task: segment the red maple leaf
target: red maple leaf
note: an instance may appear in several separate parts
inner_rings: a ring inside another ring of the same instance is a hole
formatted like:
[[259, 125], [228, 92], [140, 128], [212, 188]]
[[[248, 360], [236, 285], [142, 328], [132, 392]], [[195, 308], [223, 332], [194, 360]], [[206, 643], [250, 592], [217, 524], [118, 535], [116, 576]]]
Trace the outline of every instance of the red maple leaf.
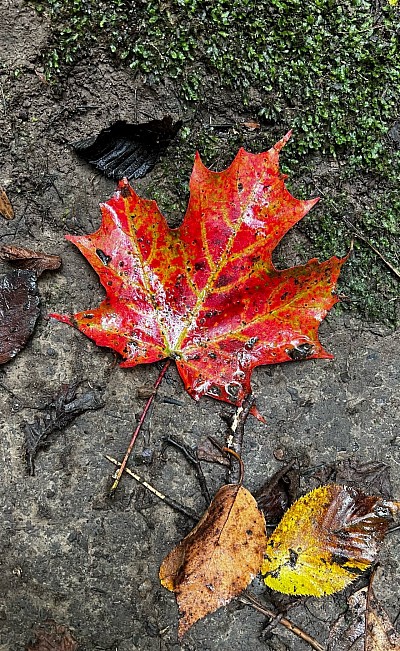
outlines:
[[196, 156], [190, 183], [190, 200], [184, 220], [179, 228], [170, 229], [155, 202], [139, 197], [125, 179], [119, 183], [119, 189], [110, 200], [101, 205], [102, 224], [94, 234], [83, 236], [67, 236], [80, 250], [98, 274], [108, 296], [97, 308], [72, 315], [51, 315], [60, 320], [76, 327], [99, 345], [112, 348], [125, 359], [121, 366], [128, 367], [169, 358], [174, 359], [187, 391], [195, 400], [205, 395], [239, 405], [250, 391], [250, 378], [253, 368], [260, 365], [310, 358], [331, 358], [318, 340], [318, 327], [328, 311], [337, 301], [334, 290], [344, 259], [333, 257], [322, 264], [313, 258], [307, 264], [279, 271], [272, 263], [272, 252], [287, 231], [303, 217], [319, 199], [304, 201], [295, 199], [286, 188], [278, 166], [279, 152], [290, 137], [290, 132], [267, 153], [251, 154], [241, 149], [228, 169], [219, 173], [208, 170]]

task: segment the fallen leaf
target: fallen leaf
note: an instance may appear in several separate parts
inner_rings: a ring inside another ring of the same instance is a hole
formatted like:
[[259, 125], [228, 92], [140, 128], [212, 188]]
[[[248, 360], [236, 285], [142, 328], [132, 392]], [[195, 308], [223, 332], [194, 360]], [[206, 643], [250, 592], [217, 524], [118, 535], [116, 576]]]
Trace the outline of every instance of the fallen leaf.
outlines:
[[6, 219], [11, 221], [14, 217], [14, 212], [10, 201], [5, 191], [0, 187], [0, 215]]
[[214, 443], [212, 439], [208, 438], [200, 442], [200, 443], [197, 447], [197, 459], [212, 463], [216, 463], [223, 466], [230, 467], [230, 459], [228, 459], [226, 454], [221, 451], [222, 446], [218, 446]]
[[32, 477], [35, 473], [34, 460], [39, 450], [48, 444], [48, 439], [53, 432], [62, 430], [78, 416], [86, 411], [100, 409], [104, 404], [98, 396], [92, 391], [77, 395], [79, 382], [74, 382], [70, 384], [63, 384], [57, 394], [44, 408], [44, 415], [41, 417], [36, 416], [33, 423], [23, 422], [22, 427], [24, 434], [24, 443], [25, 459], [28, 471]]
[[379, 497], [368, 496], [355, 488], [331, 484], [316, 489], [299, 499], [285, 514], [283, 518], [268, 540], [265, 558], [262, 568], [265, 582], [270, 588], [288, 594], [321, 596], [339, 591], [350, 583], [374, 561], [393, 515], [398, 509], [398, 503], [386, 501]]
[[64, 626], [49, 620], [37, 626], [34, 631], [35, 637], [35, 641], [26, 647], [26, 651], [77, 651], [79, 646], [69, 630]]
[[239, 406], [250, 391], [250, 377], [253, 369], [258, 365], [317, 358], [331, 358], [318, 340], [318, 327], [328, 311], [337, 301], [335, 287], [344, 259], [334, 258], [320, 264], [315, 258], [304, 265], [282, 271], [275, 268], [271, 258], [273, 250], [288, 230], [310, 210], [317, 200], [301, 201], [294, 198], [285, 187], [278, 165], [279, 152], [289, 138], [290, 133], [265, 154], [250, 154], [241, 149], [228, 169], [219, 173], [208, 171], [197, 154], [190, 184], [191, 195], [185, 219], [178, 229], [170, 229], [155, 202], [138, 197], [126, 180], [120, 182], [118, 193], [101, 206], [103, 217], [100, 229], [88, 236], [67, 236], [80, 250], [98, 274], [108, 296], [98, 308], [86, 310], [73, 316], [53, 314], [55, 318], [76, 327], [100, 345], [110, 347], [122, 355], [124, 368], [154, 362], [167, 357], [174, 359], [189, 395], [198, 400], [204, 394]]
[[376, 597], [372, 588], [367, 586], [347, 597], [348, 610], [338, 618], [330, 630], [327, 651], [400, 651], [400, 635], [393, 626], [387, 614]]
[[368, 596], [368, 603], [366, 619], [366, 642], [365, 651], [400, 651], [400, 635], [393, 626], [386, 612], [376, 597], [372, 588], [370, 588]]
[[160, 579], [163, 586], [175, 593], [181, 616], [179, 624], [179, 634], [180, 638], [199, 619], [225, 605], [234, 597], [241, 593], [259, 571], [266, 543], [265, 522], [252, 495], [242, 486], [232, 484], [223, 486], [215, 496], [209, 508], [192, 532], [164, 559], [160, 569]]
[[26, 344], [33, 331], [40, 312], [36, 273], [28, 270], [20, 270], [7, 273], [0, 281], [0, 364], [4, 364], [14, 357]]
[[263, 513], [265, 518], [266, 524], [275, 524], [280, 521], [286, 511], [298, 496], [300, 479], [298, 470], [293, 468], [293, 461], [291, 464], [278, 471], [261, 486], [254, 495], [259, 508]]
[[21, 269], [28, 269], [36, 272], [38, 277], [46, 270], [53, 270], [58, 269], [61, 265], [61, 259], [59, 256], [46, 254], [42, 252], [37, 252], [23, 247], [11, 245], [2, 245], [0, 248], [0, 258]]
[[250, 131], [252, 131], [260, 129], [260, 123], [255, 121], [249, 121], [241, 123], [243, 124], [240, 125], [243, 126]]
[[366, 493], [371, 494], [378, 494], [386, 498], [391, 499], [392, 495], [390, 476], [390, 465], [377, 461], [372, 461], [364, 462], [356, 458], [351, 458], [323, 465], [314, 469], [307, 473], [308, 478], [312, 480], [316, 480], [320, 483], [331, 483], [344, 484], [348, 486], [354, 486]]
[[174, 123], [170, 116], [166, 116], [161, 120], [152, 120], [146, 123], [136, 124], [130, 124], [124, 121], [117, 121], [93, 137], [74, 143], [74, 149], [82, 158], [104, 173], [107, 177], [117, 180], [127, 177], [129, 179], [136, 179], [145, 176], [154, 166], [171, 141], [177, 134], [182, 124], [181, 120]]

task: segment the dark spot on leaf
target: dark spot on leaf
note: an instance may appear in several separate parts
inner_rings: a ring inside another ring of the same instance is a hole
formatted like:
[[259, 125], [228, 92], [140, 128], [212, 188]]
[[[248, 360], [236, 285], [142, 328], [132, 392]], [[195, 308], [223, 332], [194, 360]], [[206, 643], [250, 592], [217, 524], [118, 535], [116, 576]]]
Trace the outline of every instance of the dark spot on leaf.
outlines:
[[298, 558], [298, 554], [292, 549], [289, 549], [289, 563], [290, 567], [294, 569], [296, 566]]
[[[342, 566], [346, 564], [349, 560], [348, 556], [347, 556], [343, 554], [332, 554], [331, 559], [332, 563]], [[350, 568], [345, 568], [348, 569]]]
[[252, 337], [245, 343], [244, 348], [247, 350], [251, 350], [258, 341], [258, 337]]
[[107, 266], [112, 259], [111, 256], [108, 255], [104, 253], [104, 251], [100, 249], [96, 249], [96, 254], [104, 265]]
[[220, 396], [221, 394], [221, 389], [216, 385], [211, 385], [208, 391], [209, 394], [215, 396]]
[[237, 398], [239, 394], [240, 387], [239, 385], [234, 383], [229, 383], [226, 388], [227, 392], [231, 397], [235, 399]]
[[289, 357], [294, 361], [300, 361], [306, 359], [313, 354], [314, 350], [313, 345], [305, 343], [298, 346], [294, 346], [290, 348], [287, 348], [285, 352], [286, 352]]

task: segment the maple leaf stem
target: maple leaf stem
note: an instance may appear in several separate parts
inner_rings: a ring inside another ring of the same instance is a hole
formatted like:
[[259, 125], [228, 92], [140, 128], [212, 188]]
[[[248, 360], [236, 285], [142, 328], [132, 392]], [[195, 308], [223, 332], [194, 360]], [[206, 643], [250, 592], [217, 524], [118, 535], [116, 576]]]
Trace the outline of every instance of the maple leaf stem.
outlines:
[[254, 596], [251, 592], [245, 591], [242, 595], [238, 597], [238, 600], [247, 605], [252, 607], [259, 612], [274, 620], [277, 619], [277, 623], [281, 624], [308, 644], [317, 651], [325, 651], [324, 647], [320, 645], [318, 641], [317, 641], [302, 629], [286, 618], [280, 616], [276, 613], [263, 606]]
[[151, 406], [157, 393], [158, 388], [162, 381], [171, 363], [171, 359], [167, 359], [159, 374], [158, 378], [154, 384], [152, 393], [148, 399], [138, 423], [134, 431], [123, 460], [118, 470], [115, 474], [113, 483], [110, 490], [110, 495], [113, 495], [119, 484], [120, 480], [128, 462], [130, 456], [138, 435], [142, 427], [149, 409]]

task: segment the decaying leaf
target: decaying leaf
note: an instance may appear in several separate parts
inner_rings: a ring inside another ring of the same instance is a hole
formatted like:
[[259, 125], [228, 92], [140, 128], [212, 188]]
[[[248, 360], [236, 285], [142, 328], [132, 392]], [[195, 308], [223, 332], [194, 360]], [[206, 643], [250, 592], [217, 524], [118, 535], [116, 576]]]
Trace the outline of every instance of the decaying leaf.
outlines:
[[287, 231], [310, 210], [317, 200], [299, 201], [287, 191], [278, 163], [279, 152], [289, 138], [289, 134], [266, 153], [250, 154], [241, 149], [228, 169], [219, 173], [208, 171], [197, 154], [190, 184], [190, 201], [184, 221], [178, 229], [170, 229], [155, 202], [139, 198], [126, 180], [120, 182], [118, 193], [101, 206], [103, 218], [99, 231], [87, 236], [67, 236], [80, 250], [98, 274], [108, 295], [99, 307], [72, 315], [51, 315], [78, 328], [99, 345], [110, 347], [123, 356], [123, 367], [173, 358], [187, 390], [197, 400], [204, 394], [239, 406], [250, 391], [250, 377], [253, 369], [258, 365], [317, 358], [331, 358], [318, 340], [318, 327], [328, 311], [337, 301], [335, 287], [343, 260], [336, 257], [320, 264], [315, 258], [304, 265], [280, 271], [272, 263], [272, 252]]
[[6, 193], [0, 185], [0, 215], [6, 219], [10, 220], [14, 218], [14, 211], [12, 207], [11, 203]]
[[34, 422], [30, 424], [26, 422], [23, 423], [25, 459], [28, 471], [30, 475], [34, 475], [35, 471], [34, 460], [39, 450], [47, 445], [49, 437], [53, 432], [62, 430], [78, 416], [86, 411], [100, 409], [104, 404], [98, 396], [92, 391], [90, 391], [77, 395], [79, 382], [74, 382], [70, 384], [63, 384], [55, 397], [42, 410], [46, 413], [41, 417], [35, 417]]
[[154, 166], [160, 156], [165, 150], [170, 142], [177, 134], [182, 125], [180, 121], [174, 122], [170, 116], [166, 116], [161, 120], [152, 120], [146, 123], [136, 124], [130, 124], [124, 121], [117, 121], [93, 137], [74, 143], [74, 149], [82, 158], [104, 173], [107, 177], [117, 180], [127, 177], [129, 179], [136, 179], [145, 176]]
[[299, 491], [300, 480], [298, 470], [293, 467], [295, 463], [291, 463], [277, 472], [261, 486], [254, 495], [259, 508], [263, 513], [265, 518], [266, 524], [277, 524], [281, 519], [286, 511], [297, 498]]
[[72, 635], [68, 628], [51, 620], [37, 626], [34, 631], [35, 637], [35, 641], [31, 643], [26, 647], [26, 651], [78, 651], [79, 645]]
[[206, 461], [212, 463], [216, 463], [228, 467], [230, 466], [230, 461], [225, 454], [221, 451], [221, 447], [214, 443], [212, 439], [206, 438], [205, 440], [201, 441], [197, 447], [197, 457], [199, 460]]
[[0, 364], [4, 364], [14, 357], [26, 344], [33, 331], [40, 312], [36, 273], [28, 270], [20, 270], [7, 273], [0, 281]]
[[371, 461], [365, 462], [355, 458], [340, 460], [333, 463], [327, 464], [315, 470], [308, 476], [318, 480], [321, 484], [330, 482], [349, 486], [353, 486], [369, 494], [378, 494], [389, 499], [392, 497], [392, 492], [390, 478], [390, 465], [379, 461]]
[[234, 597], [241, 593], [259, 571], [266, 543], [265, 523], [254, 499], [246, 489], [238, 485], [231, 484], [224, 486], [218, 491], [209, 508], [192, 532], [165, 558], [160, 569], [161, 584], [175, 593], [181, 616], [179, 624], [179, 634], [180, 638], [199, 619], [225, 605]]
[[35, 252], [18, 246], [2, 245], [0, 249], [0, 258], [17, 266], [20, 270], [11, 272], [0, 278], [0, 364], [6, 363], [24, 348], [35, 327], [40, 311], [40, 302], [37, 284], [37, 277], [46, 269], [57, 269], [61, 263], [60, 257]]
[[366, 618], [366, 640], [365, 651], [400, 651], [400, 635], [393, 626], [387, 614], [380, 603], [377, 599], [371, 587], [368, 594], [368, 604]]
[[61, 265], [61, 259], [59, 256], [46, 254], [42, 252], [37, 252], [23, 247], [11, 245], [2, 245], [0, 248], [0, 258], [21, 269], [28, 269], [36, 272], [37, 276], [39, 276], [46, 270], [53, 270], [58, 269]]
[[350, 583], [374, 561], [393, 515], [398, 509], [398, 503], [383, 500], [379, 497], [368, 496], [354, 488], [331, 484], [316, 489], [299, 499], [286, 513], [278, 526], [268, 540], [265, 558], [262, 568], [265, 582], [270, 588], [288, 594], [322, 596], [341, 590]]
[[400, 636], [391, 623], [387, 614], [377, 599], [371, 587], [366, 586], [347, 598], [348, 610], [340, 616], [331, 629], [327, 647], [328, 651], [400, 651]]

